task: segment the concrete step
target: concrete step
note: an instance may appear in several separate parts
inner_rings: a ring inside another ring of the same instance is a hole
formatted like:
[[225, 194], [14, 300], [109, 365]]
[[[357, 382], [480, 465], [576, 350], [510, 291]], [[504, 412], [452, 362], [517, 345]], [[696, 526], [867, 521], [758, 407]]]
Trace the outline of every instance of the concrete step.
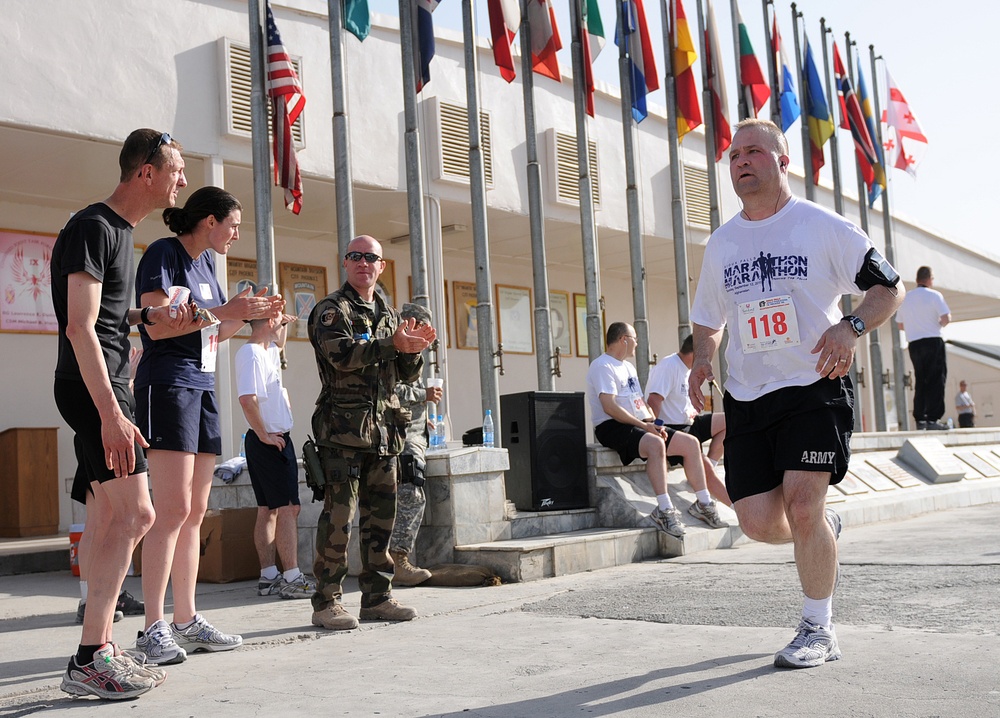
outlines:
[[517, 510], [509, 500], [506, 515], [510, 523], [510, 535], [512, 539], [535, 537], [550, 534], [556, 534], [596, 528], [598, 524], [597, 517], [597, 510], [593, 508], [541, 511], [534, 512]]
[[0, 576], [46, 572], [63, 570], [70, 571], [69, 537], [64, 535], [10, 539], [0, 539]]
[[530, 581], [611, 567], [659, 557], [674, 557], [707, 550], [729, 547], [745, 539], [737, 526], [721, 529], [686, 527], [686, 534], [682, 540], [666, 534], [650, 526], [630, 528], [596, 528], [460, 546], [455, 549], [456, 562], [480, 565], [490, 568], [506, 582]]

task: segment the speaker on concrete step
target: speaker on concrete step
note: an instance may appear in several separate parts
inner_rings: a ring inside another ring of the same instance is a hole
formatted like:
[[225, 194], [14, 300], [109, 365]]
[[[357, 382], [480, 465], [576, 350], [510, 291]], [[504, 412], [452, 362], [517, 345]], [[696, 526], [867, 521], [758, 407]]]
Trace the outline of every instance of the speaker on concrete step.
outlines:
[[510, 467], [506, 474], [505, 481], [507, 498], [520, 510], [532, 511], [586, 508], [588, 504], [588, 490], [586, 468], [585, 408], [583, 392], [552, 392], [531, 391], [501, 396], [502, 446], [508, 450]]

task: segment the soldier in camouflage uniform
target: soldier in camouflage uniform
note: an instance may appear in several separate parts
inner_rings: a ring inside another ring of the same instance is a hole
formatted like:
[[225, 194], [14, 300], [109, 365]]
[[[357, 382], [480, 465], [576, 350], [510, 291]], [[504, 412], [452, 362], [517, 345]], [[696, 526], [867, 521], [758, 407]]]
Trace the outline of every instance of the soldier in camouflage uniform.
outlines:
[[317, 525], [316, 592], [313, 597], [312, 624], [334, 630], [357, 628], [358, 621], [342, 607], [342, 583], [348, 572], [347, 549], [354, 510], [358, 507], [362, 571], [358, 581], [362, 592], [360, 618], [367, 620], [411, 620], [417, 614], [413, 609], [399, 605], [391, 596], [393, 564], [387, 550], [395, 515], [397, 455], [401, 452], [410, 413], [401, 407], [393, 389], [398, 381], [412, 381], [418, 377], [423, 363], [420, 354], [435, 338], [434, 328], [403, 319], [375, 292], [376, 282], [385, 267], [380, 243], [367, 235], [351, 240], [344, 261], [348, 279], [342, 287], [318, 303], [309, 317], [308, 331], [316, 356], [322, 386], [312, 423], [323, 471], [324, 506]]
[[[396, 517], [389, 545], [389, 552], [395, 567], [393, 582], [398, 586], [416, 586], [431, 578], [431, 572], [413, 565], [409, 560], [423, 516], [426, 503], [423, 487], [424, 479], [425, 456], [428, 446], [427, 402], [438, 403], [443, 393], [441, 387], [426, 387], [423, 377], [419, 377], [414, 382], [397, 384], [395, 391], [402, 407], [411, 410], [411, 419], [406, 431], [404, 447], [400, 456], [399, 479], [397, 487]], [[431, 311], [420, 305], [408, 303], [401, 308], [401, 317], [414, 319], [420, 323], [430, 325], [432, 320]]]

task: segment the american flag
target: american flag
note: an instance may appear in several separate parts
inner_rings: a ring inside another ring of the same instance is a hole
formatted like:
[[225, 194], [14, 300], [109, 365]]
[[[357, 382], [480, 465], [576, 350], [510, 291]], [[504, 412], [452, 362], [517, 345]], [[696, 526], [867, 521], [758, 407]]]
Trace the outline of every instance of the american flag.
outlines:
[[306, 100], [294, 67], [279, 35], [269, 3], [267, 7], [267, 92], [272, 104], [273, 144], [275, 184], [285, 189], [285, 207], [297, 215], [302, 210], [302, 184], [293, 142], [292, 127], [304, 108]]

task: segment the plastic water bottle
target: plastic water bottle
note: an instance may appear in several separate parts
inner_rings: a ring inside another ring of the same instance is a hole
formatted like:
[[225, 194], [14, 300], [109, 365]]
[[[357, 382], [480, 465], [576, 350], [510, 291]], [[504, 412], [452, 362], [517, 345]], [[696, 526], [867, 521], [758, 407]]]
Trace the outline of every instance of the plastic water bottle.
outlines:
[[438, 433], [438, 429], [439, 423], [436, 415], [430, 414], [428, 418], [429, 425], [428, 430], [428, 452], [432, 452], [437, 451], [439, 447], [438, 442], [439, 438]]
[[483, 426], [483, 446], [486, 448], [494, 448], [494, 425], [491, 410], [487, 409], [484, 417]]
[[435, 427], [436, 443], [436, 451], [444, 451], [447, 449], [446, 430], [446, 426], [443, 415], [438, 415]]
[[239, 451], [239, 456], [245, 458], [246, 456], [245, 450], [245, 446], [246, 432], [242, 433], [241, 441]]

